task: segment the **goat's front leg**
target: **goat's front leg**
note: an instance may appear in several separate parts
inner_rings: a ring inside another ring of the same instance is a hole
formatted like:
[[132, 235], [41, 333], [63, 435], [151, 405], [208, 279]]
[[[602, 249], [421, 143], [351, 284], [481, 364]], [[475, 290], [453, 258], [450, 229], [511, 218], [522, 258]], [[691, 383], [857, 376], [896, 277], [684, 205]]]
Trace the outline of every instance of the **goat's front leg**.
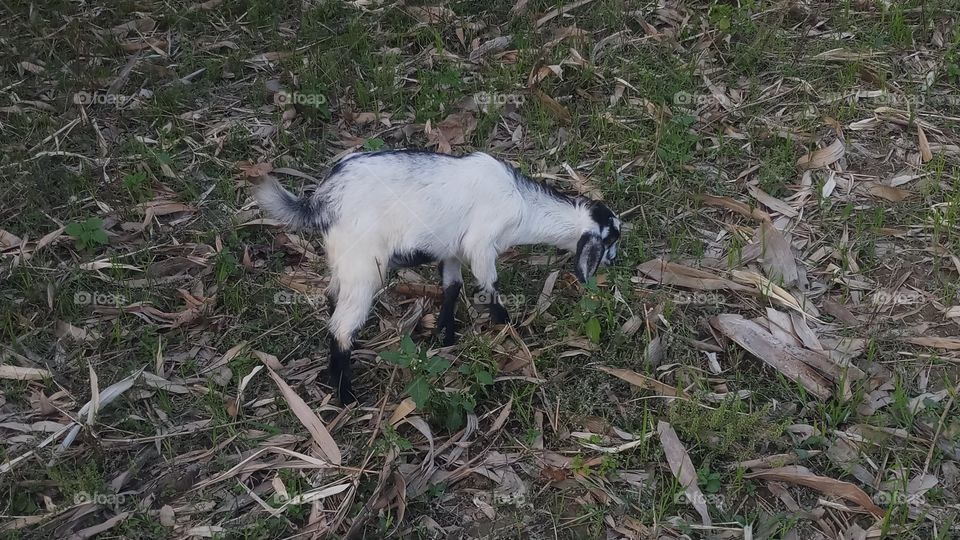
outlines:
[[443, 291], [443, 304], [440, 312], [436, 331], [441, 338], [443, 346], [450, 346], [456, 343], [456, 320], [455, 315], [458, 298], [463, 284], [460, 259], [450, 258], [440, 262], [439, 269]]
[[509, 316], [507, 311], [500, 302], [499, 294], [496, 287], [497, 280], [496, 259], [496, 253], [491, 251], [480, 254], [470, 260], [472, 271], [480, 286], [485, 297], [483, 301], [488, 307], [490, 315], [490, 319], [493, 324], [505, 324], [509, 322]]
[[379, 276], [372, 276], [366, 280], [356, 274], [338, 279], [339, 287], [335, 309], [329, 320], [330, 346], [329, 380], [331, 386], [336, 388], [341, 401], [345, 405], [357, 401], [352, 385], [351, 355], [354, 335], [363, 326], [372, 305], [373, 299], [380, 285]]

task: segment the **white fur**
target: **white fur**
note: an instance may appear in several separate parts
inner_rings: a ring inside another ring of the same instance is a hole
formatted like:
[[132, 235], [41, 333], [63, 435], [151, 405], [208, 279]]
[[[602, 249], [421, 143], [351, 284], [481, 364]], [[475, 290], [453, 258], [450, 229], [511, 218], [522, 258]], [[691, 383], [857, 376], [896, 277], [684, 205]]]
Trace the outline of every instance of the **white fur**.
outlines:
[[[461, 282], [460, 263], [467, 263], [484, 291], [495, 295], [496, 257], [512, 246], [524, 244], [548, 244], [575, 252], [580, 236], [588, 232], [605, 239], [607, 234], [591, 218], [588, 200], [572, 202], [518, 180], [508, 165], [482, 152], [457, 158], [426, 153], [387, 153], [377, 154], [354, 154], [341, 162], [310, 198], [309, 212], [299, 209], [291, 203], [297, 200], [270, 177], [256, 192], [262, 208], [269, 214], [296, 227], [314, 227], [322, 232], [332, 273], [331, 292], [338, 303], [329, 323], [331, 333], [345, 350], [350, 347], [353, 334], [364, 324], [376, 292], [383, 286], [392, 254], [424, 251], [444, 261], [443, 285]], [[617, 252], [614, 244], [603, 253], [603, 262], [609, 263]]]

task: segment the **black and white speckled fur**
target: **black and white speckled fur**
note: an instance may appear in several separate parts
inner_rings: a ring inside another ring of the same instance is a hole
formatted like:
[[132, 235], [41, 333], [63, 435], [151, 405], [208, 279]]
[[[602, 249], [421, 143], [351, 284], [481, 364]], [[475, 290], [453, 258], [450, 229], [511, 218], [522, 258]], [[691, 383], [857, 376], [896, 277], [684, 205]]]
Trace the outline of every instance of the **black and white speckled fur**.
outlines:
[[[604, 204], [581, 197], [570, 197], [524, 176], [512, 166], [483, 153], [455, 156], [417, 151], [390, 151], [352, 154], [339, 162], [311, 196], [298, 198], [283, 188], [275, 178], [267, 176], [255, 192], [262, 209], [270, 216], [298, 229], [312, 229], [322, 234], [332, 276], [328, 293], [337, 304], [328, 324], [331, 336], [331, 383], [338, 388], [342, 402], [355, 400], [350, 381], [350, 356], [353, 338], [368, 316], [375, 294], [383, 286], [388, 269], [440, 261], [445, 296], [438, 325], [445, 344], [455, 343], [455, 307], [462, 285], [462, 264], [468, 263], [483, 292], [496, 299], [496, 257], [512, 245], [549, 244], [575, 253], [574, 273], [581, 282], [591, 278], [601, 264], [610, 264], [616, 258], [621, 222]], [[490, 307], [493, 322], [506, 322], [507, 311], [494, 300]]]

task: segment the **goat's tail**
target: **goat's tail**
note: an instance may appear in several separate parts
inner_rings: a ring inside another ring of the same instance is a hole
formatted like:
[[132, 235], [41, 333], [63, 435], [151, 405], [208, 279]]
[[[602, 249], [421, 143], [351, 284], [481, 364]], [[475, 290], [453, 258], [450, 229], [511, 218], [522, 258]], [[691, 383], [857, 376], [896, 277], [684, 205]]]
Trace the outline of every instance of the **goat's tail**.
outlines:
[[254, 194], [262, 210], [267, 216], [282, 222], [294, 229], [315, 229], [324, 230], [328, 227], [327, 210], [317, 196], [298, 198], [283, 187], [275, 177], [269, 175], [265, 175], [258, 178]]

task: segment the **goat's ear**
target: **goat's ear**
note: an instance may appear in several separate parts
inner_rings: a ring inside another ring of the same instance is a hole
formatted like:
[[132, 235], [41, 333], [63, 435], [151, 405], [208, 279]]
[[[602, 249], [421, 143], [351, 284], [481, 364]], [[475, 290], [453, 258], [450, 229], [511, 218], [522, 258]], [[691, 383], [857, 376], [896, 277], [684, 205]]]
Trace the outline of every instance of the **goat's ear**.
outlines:
[[585, 233], [581, 237], [578, 243], [575, 258], [575, 275], [580, 282], [584, 283], [595, 274], [601, 262], [604, 251], [604, 247], [601, 238], [597, 235], [589, 233]]

